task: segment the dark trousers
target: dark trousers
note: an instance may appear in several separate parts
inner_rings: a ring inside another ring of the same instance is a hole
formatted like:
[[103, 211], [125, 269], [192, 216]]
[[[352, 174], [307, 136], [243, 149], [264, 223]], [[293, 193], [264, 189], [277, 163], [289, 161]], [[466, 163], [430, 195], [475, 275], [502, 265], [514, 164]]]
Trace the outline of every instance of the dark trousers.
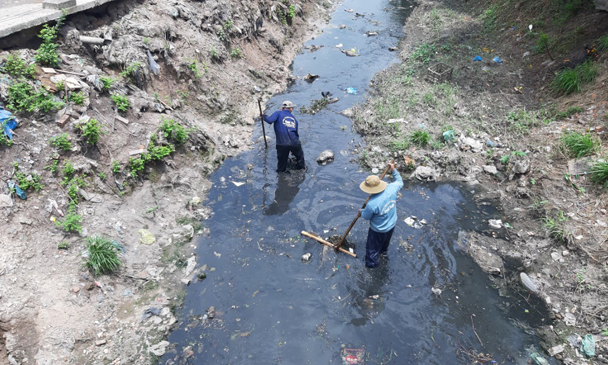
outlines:
[[285, 172], [287, 168], [289, 155], [290, 151], [293, 154], [296, 160], [296, 165], [295, 169], [305, 169], [304, 153], [300, 144], [299, 144], [295, 146], [284, 146], [278, 145], [276, 146], [278, 163], [276, 172]]
[[366, 266], [370, 268], [374, 268], [379, 265], [378, 260], [380, 253], [388, 251], [387, 250], [394, 231], [394, 226], [390, 231], [382, 233], [375, 231], [370, 228], [368, 231], [365, 262]]

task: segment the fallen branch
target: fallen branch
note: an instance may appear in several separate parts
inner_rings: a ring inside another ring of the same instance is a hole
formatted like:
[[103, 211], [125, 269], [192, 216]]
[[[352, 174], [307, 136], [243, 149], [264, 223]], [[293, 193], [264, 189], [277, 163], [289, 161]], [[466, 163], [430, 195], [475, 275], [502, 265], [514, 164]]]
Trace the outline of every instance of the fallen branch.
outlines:
[[482, 346], [482, 347], [486, 348], [485, 347], [477, 332], [476, 332], [473, 319], [473, 315], [471, 315], [471, 318], [472, 328], [477, 338]]

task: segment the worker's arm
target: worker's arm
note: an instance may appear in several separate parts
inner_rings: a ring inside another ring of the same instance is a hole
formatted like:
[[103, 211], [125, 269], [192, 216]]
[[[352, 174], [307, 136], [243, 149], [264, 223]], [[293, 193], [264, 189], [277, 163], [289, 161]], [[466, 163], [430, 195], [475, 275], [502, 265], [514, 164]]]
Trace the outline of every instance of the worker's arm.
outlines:
[[392, 175], [394, 179], [394, 181], [395, 182], [391, 183], [396, 185], [398, 189], [400, 189], [402, 188], [404, 184], [401, 176], [397, 170], [395, 169], [392, 170]]
[[273, 115], [267, 116], [268, 115], [263, 115], [264, 119], [267, 123], [271, 124], [275, 123], [278, 119], [280, 114], [280, 111], [277, 111], [272, 114]]
[[361, 216], [363, 218], [367, 220], [369, 220], [373, 217], [374, 211], [373, 213], [373, 208], [368, 204], [366, 207], [360, 210]]

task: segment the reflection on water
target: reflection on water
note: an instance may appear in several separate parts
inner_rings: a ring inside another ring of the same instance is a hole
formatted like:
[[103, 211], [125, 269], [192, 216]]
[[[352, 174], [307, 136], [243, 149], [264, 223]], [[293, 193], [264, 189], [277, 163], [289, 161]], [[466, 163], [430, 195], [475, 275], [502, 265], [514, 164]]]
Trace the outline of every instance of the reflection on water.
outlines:
[[266, 208], [264, 210], [264, 215], [281, 215], [288, 211], [290, 205], [300, 190], [299, 185], [304, 181], [305, 173], [303, 170], [293, 170], [288, 173], [284, 173], [278, 174], [278, 181], [274, 196], [273, 202]]

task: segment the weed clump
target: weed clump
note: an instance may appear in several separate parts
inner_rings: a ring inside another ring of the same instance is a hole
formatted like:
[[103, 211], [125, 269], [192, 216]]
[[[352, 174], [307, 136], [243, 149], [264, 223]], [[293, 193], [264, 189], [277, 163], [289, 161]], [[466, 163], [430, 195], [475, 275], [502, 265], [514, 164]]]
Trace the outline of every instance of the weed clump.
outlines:
[[603, 187], [608, 187], [608, 160], [604, 159], [596, 162], [593, 166], [591, 170], [591, 180], [595, 183], [603, 185]]
[[424, 130], [415, 130], [410, 136], [410, 141], [415, 144], [421, 147], [428, 145], [431, 139], [431, 138], [428, 132]]
[[567, 69], [563, 70], [556, 75], [551, 84], [553, 91], [559, 94], [566, 95], [580, 91], [583, 84], [592, 82], [596, 77], [598, 73], [598, 68], [592, 61], [588, 61], [579, 65], [578, 65], [573, 69]]
[[6, 62], [2, 72], [6, 73], [16, 78], [21, 78], [23, 77], [32, 78], [35, 73], [35, 64], [27, 64], [26, 61], [17, 55], [9, 54], [6, 59]]
[[584, 134], [576, 132], [568, 132], [562, 136], [561, 140], [563, 144], [572, 156], [578, 158], [590, 155], [596, 152], [600, 148], [600, 143], [598, 139], [588, 134]]
[[70, 151], [72, 147], [69, 137], [70, 136], [66, 133], [61, 133], [63, 134], [56, 135], [50, 138], [49, 140], [49, 144], [54, 147], [57, 148], [62, 151]]
[[86, 124], [79, 126], [79, 129], [84, 140], [89, 144], [93, 145], [97, 143], [102, 132], [101, 129], [101, 125], [98, 120], [94, 119], [90, 119]]
[[115, 104], [119, 112], [126, 112], [130, 107], [131, 106], [129, 101], [127, 97], [123, 95], [118, 94], [114, 94], [110, 96], [112, 100]]
[[118, 243], [110, 241], [108, 238], [97, 236], [93, 236], [91, 237], [87, 237], [86, 247], [88, 255], [85, 265], [92, 272], [96, 275], [105, 274], [111, 274], [117, 271], [122, 266], [122, 262], [118, 253], [123, 249]]
[[82, 230], [82, 226], [81, 224], [82, 220], [82, 216], [76, 213], [73, 205], [71, 205], [64, 219], [56, 221], [56, 226], [67, 232], [80, 233]]

